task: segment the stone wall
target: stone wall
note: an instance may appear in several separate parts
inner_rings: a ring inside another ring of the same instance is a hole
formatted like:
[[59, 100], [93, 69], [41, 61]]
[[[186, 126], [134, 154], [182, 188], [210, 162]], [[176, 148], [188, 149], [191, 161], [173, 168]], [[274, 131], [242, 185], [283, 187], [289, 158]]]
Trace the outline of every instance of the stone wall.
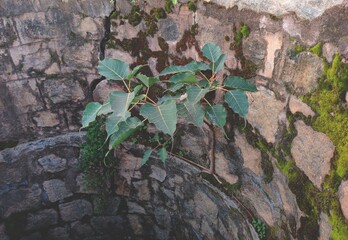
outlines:
[[[143, 73], [156, 75], [170, 64], [184, 64], [193, 59], [201, 59], [200, 49], [207, 42], [217, 43], [227, 55], [226, 66], [231, 74], [241, 76], [256, 84], [259, 91], [249, 95], [250, 103], [249, 113], [245, 121], [231, 114], [227, 128], [229, 140], [219, 133], [216, 149], [216, 172], [225, 184], [215, 183], [199, 169], [176, 158], [170, 159], [165, 168], [153, 159], [149, 166], [138, 168], [142, 150], [141, 145], [122, 154], [115, 184], [115, 192], [107, 215], [100, 212], [94, 195], [82, 186], [76, 164], [79, 155], [77, 134], [65, 135], [1, 151], [1, 191], [2, 223], [0, 231], [14, 239], [25, 237], [53, 239], [53, 235], [62, 238], [81, 239], [94, 234], [104, 240], [110, 234], [130, 234], [124, 237], [139, 239], [148, 237], [162, 239], [232, 239], [249, 239], [257, 237], [250, 226], [252, 218], [261, 219], [267, 226], [267, 238], [272, 239], [339, 239], [346, 239], [348, 235], [347, 179], [348, 133], [347, 125], [348, 87], [348, 40], [348, 10], [346, 1], [287, 1], [258, 4], [253, 1], [197, 1], [195, 10], [184, 1], [166, 13], [164, 18], [159, 18], [152, 10], [165, 8], [165, 1], [139, 1], [136, 8], [128, 0], [117, 0], [114, 7], [108, 0], [90, 1], [75, 0], [55, 1], [0, 1], [0, 121], [0, 142], [24, 141], [76, 130], [80, 127], [80, 115], [84, 104], [90, 99], [103, 100], [108, 92], [117, 87], [100, 78], [96, 70], [98, 58], [109, 57], [119, 58], [133, 66], [147, 63]], [[206, 146], [211, 140], [207, 132], [183, 124], [184, 135], [179, 137], [179, 147], [194, 164], [207, 166], [209, 151]], [[245, 38], [237, 38], [240, 27], [247, 25], [251, 33]], [[31, 146], [40, 146], [33, 152], [22, 150]], [[339, 97], [333, 96], [339, 90]]]
[[9, 141], [22, 141], [69, 131], [76, 131], [79, 127], [81, 109], [88, 99], [89, 83], [99, 77], [96, 73], [96, 65], [98, 61], [100, 50], [100, 44], [106, 33], [104, 23], [105, 19], [111, 14], [113, 7], [108, 0], [91, 1], [9, 1], [5, 0], [0, 2], [0, 117], [1, 124], [0, 131], [0, 142]]
[[1, 208], [0, 217], [0, 239], [7, 239], [35, 240], [44, 239], [116, 239], [174, 239], [241, 239], [258, 239], [256, 233], [236, 201], [231, 199], [222, 192], [200, 177], [200, 170], [178, 159], [173, 158], [165, 168], [156, 164], [156, 160], [151, 160], [151, 165], [139, 169], [139, 159], [129, 150], [120, 161], [118, 179], [127, 180], [122, 184], [117, 184], [116, 193], [103, 197], [98, 190], [87, 188], [84, 180], [77, 166], [79, 154], [79, 146], [83, 141], [84, 134], [70, 133], [68, 134], [19, 145], [15, 148], [3, 150], [0, 154], [0, 204]]

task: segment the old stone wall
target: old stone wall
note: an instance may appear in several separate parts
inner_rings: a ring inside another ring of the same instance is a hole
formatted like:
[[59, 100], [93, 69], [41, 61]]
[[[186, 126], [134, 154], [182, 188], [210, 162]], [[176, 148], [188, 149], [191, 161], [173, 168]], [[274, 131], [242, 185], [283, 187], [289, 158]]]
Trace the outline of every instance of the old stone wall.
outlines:
[[[115, 86], [99, 77], [96, 70], [98, 58], [113, 57], [127, 62], [133, 67], [140, 64], [147, 64], [142, 70], [145, 74], [156, 75], [170, 64], [181, 65], [202, 57], [200, 50], [206, 42], [215, 42], [227, 55], [226, 66], [230, 74], [241, 76], [256, 84], [259, 91], [249, 94], [250, 108], [245, 120], [231, 114], [227, 126], [229, 140], [219, 133], [216, 148], [216, 174], [224, 183], [218, 183], [202, 173], [202, 169], [175, 158], [169, 159], [165, 168], [154, 160], [147, 166], [140, 168], [141, 146], [130, 148], [120, 158], [113, 198], [107, 214], [99, 212], [95, 196], [80, 185], [81, 177], [76, 167], [79, 152], [75, 134], [46, 139], [1, 152], [1, 183], [2, 233], [14, 239], [30, 236], [48, 238], [56, 234], [57, 238], [84, 239], [86, 233], [108, 239], [107, 234], [131, 234], [124, 237], [139, 239], [148, 237], [162, 239], [248, 239], [257, 238], [250, 225], [253, 218], [261, 219], [267, 226], [267, 239], [347, 239], [348, 193], [348, 112], [348, 10], [346, 1], [262, 1], [262, 5], [256, 1], [183, 1], [171, 9], [164, 1], [137, 1], [135, 5], [126, 0], [117, 0], [114, 7], [108, 0], [90, 1], [75, 0], [55, 1], [8, 1], [0, 1], [0, 121], [0, 142], [19, 141], [45, 137], [79, 129], [82, 106], [93, 97], [100, 102]], [[186, 125], [181, 125], [184, 135], [178, 137], [178, 146], [187, 159], [201, 166], [207, 166], [209, 153], [208, 144], [211, 140], [209, 133]], [[44, 144], [30, 155], [21, 148]], [[54, 220], [38, 222], [46, 216]], [[64, 145], [60, 139], [64, 139], [73, 146]], [[122, 226], [122, 231], [115, 226]]]
[[236, 201], [232, 199], [206, 181], [201, 179], [200, 170], [174, 157], [165, 168], [157, 164], [155, 160], [150, 160], [153, 164], [140, 169], [139, 158], [131, 152], [127, 152], [121, 160], [118, 179], [127, 181], [116, 186], [116, 194], [103, 196], [99, 190], [88, 188], [84, 179], [78, 168], [79, 147], [83, 140], [84, 134], [71, 133], [20, 145], [14, 148], [3, 150], [0, 154], [0, 204], [1, 208], [0, 217], [0, 236], [1, 240], [10, 239], [32, 240], [49, 239], [156, 239], [200, 239], [204, 237], [210, 239], [258, 239], [256, 233]]
[[0, 2], [0, 117], [1, 124], [0, 129], [0, 142], [11, 141], [21, 141], [68, 131], [75, 131], [79, 128], [80, 114], [83, 106], [88, 100], [89, 83], [99, 77], [96, 73], [96, 66], [99, 57], [101, 40], [105, 37], [105, 19], [111, 14], [113, 7], [108, 0], [91, 1], [9, 1]]

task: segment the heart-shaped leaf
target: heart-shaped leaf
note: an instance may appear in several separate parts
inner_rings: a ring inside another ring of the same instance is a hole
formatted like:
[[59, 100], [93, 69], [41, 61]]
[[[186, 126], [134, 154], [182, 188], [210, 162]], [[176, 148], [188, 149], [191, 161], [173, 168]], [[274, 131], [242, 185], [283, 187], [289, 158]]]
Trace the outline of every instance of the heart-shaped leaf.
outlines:
[[244, 91], [240, 90], [233, 90], [226, 92], [224, 98], [225, 101], [232, 110], [236, 113], [243, 117], [247, 115], [248, 111], [248, 98]]
[[193, 103], [186, 100], [181, 103], [177, 105], [178, 113], [178, 114], [184, 118], [186, 122], [191, 123], [200, 128], [202, 127], [203, 123], [204, 116], [204, 112], [201, 105], [197, 103]]
[[227, 115], [226, 111], [223, 105], [222, 104], [218, 104], [216, 105], [210, 106], [206, 106], [206, 115], [209, 120], [215, 125], [219, 127], [223, 130], [224, 127], [226, 123], [226, 119]]
[[219, 46], [213, 43], [208, 43], [206, 44], [205, 44], [202, 50], [203, 51], [203, 55], [206, 57], [215, 65], [216, 61], [217, 62], [221, 55], [221, 50]]
[[245, 79], [240, 77], [234, 76], [230, 76], [225, 79], [224, 84], [225, 87], [238, 89], [246, 91], [256, 92], [257, 90], [256, 86], [253, 84], [249, 82]]
[[99, 73], [103, 76], [108, 80], [123, 80], [127, 78], [129, 70], [129, 65], [126, 63], [120, 60], [116, 59], [107, 58], [99, 62], [98, 69]]
[[102, 106], [100, 103], [96, 102], [90, 102], [86, 107], [83, 113], [82, 118], [82, 128], [88, 127], [91, 122], [95, 121], [96, 117], [98, 113], [102, 107]]
[[119, 128], [116, 132], [111, 135], [109, 143], [109, 149], [116, 148], [125, 140], [135, 132], [137, 128], [143, 125], [142, 121], [135, 117], [131, 117], [124, 121], [119, 124]]

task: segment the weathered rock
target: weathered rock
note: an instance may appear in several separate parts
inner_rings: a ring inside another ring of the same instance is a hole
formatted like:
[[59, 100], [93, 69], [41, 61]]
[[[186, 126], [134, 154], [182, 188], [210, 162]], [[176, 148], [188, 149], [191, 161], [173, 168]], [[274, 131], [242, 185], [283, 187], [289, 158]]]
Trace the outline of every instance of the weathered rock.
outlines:
[[215, 171], [217, 175], [221, 177], [230, 184], [234, 184], [238, 182], [238, 176], [234, 175], [232, 171], [230, 162], [231, 160], [227, 158], [226, 157], [224, 153], [225, 152], [216, 152], [215, 155]]
[[166, 175], [167, 175], [166, 171], [161, 168], [158, 167], [154, 165], [151, 165], [151, 172], [150, 177], [155, 179], [161, 182], [162, 182], [166, 179]]
[[331, 63], [335, 54], [338, 53], [338, 49], [334, 44], [330, 43], [325, 43], [323, 46], [323, 47], [322, 51], [323, 55], [329, 63]]
[[70, 72], [77, 68], [86, 68], [85, 72], [93, 73], [95, 72], [95, 68], [94, 67], [98, 61], [95, 47], [92, 43], [85, 43], [84, 45], [78, 46], [72, 46], [65, 49], [64, 49], [62, 58], [65, 64], [66, 71]]
[[47, 111], [43, 111], [38, 113], [37, 116], [33, 117], [33, 119], [36, 123], [38, 127], [53, 127], [59, 125], [59, 123], [60, 123], [58, 114]]
[[84, 91], [83, 90], [77, 79], [49, 79], [45, 81], [44, 81], [43, 85], [44, 87], [44, 91], [47, 95], [48, 99], [54, 104], [62, 103], [67, 102], [73, 102], [82, 101], [85, 97]]
[[130, 214], [128, 216], [128, 220], [130, 224], [132, 230], [135, 235], [142, 235], [144, 232], [144, 228], [142, 220], [138, 215]]
[[29, 234], [19, 239], [22, 240], [43, 240], [42, 234], [39, 232], [36, 232]]
[[28, 188], [18, 189], [10, 191], [9, 192], [2, 195], [1, 194], [0, 202], [0, 206], [2, 206], [2, 211], [1, 216], [6, 217], [10, 216], [11, 214], [16, 213], [23, 211], [30, 210], [30, 209], [39, 207], [41, 203], [41, 195], [42, 191], [37, 183]]
[[346, 58], [348, 57], [348, 36], [346, 36], [344, 37], [339, 39], [338, 47], [339, 51], [340, 54]]
[[39, 97], [40, 93], [35, 79], [31, 79], [27, 80], [19, 81], [14, 81], [7, 83], [7, 86], [12, 99], [13, 103], [16, 107], [17, 111], [20, 113], [25, 113], [31, 111], [35, 111], [43, 109], [44, 106], [42, 101], [41, 101]]
[[12, 20], [9, 18], [0, 18], [0, 47], [7, 47], [11, 45], [17, 38], [16, 34], [14, 29]]
[[159, 20], [159, 29], [161, 37], [162, 37], [167, 41], [174, 41], [178, 40], [179, 34], [177, 23], [172, 19], [168, 18], [164, 19]]
[[77, 221], [78, 222], [73, 222], [71, 225], [71, 234], [72, 238], [79, 239], [84, 239], [85, 237], [92, 236], [96, 233], [95, 232], [91, 226], [91, 225]]
[[49, 227], [49, 226], [57, 224], [58, 220], [58, 214], [55, 210], [51, 209], [47, 209], [31, 214], [29, 214], [27, 218], [27, 224], [25, 228], [27, 230], [37, 230], [43, 228]]
[[267, 142], [271, 143], [275, 143], [278, 129], [279, 129], [279, 123], [281, 118], [281, 114], [284, 112], [285, 103], [277, 100], [273, 92], [269, 90], [263, 89], [265, 88], [260, 88], [258, 92], [251, 93], [249, 99], [249, 112], [247, 116], [247, 121], [255, 128], [259, 131], [261, 135], [265, 138]]
[[79, 199], [81, 200], [77, 200], [59, 205], [59, 209], [61, 217], [64, 221], [73, 221], [78, 220], [84, 217], [85, 216], [91, 216], [93, 212], [92, 206], [90, 202], [83, 200]]
[[267, 51], [267, 42], [258, 34], [251, 34], [248, 38], [243, 41], [243, 53], [246, 58], [250, 60], [254, 63], [258, 65], [259, 65], [263, 64]]
[[69, 233], [67, 227], [58, 227], [53, 229], [52, 229], [47, 232], [47, 239], [54, 240], [64, 240], [69, 239]]
[[348, 219], [348, 181], [342, 181], [339, 188], [338, 194], [342, 212], [346, 219]]
[[97, 85], [93, 92], [93, 97], [94, 101], [103, 102], [105, 102], [108, 98], [110, 93], [114, 91], [123, 91], [122, 89], [116, 82], [112, 81], [103, 80]]
[[319, 228], [320, 232], [318, 240], [326, 240], [331, 238], [332, 228], [331, 224], [330, 224], [328, 216], [324, 213], [322, 212], [320, 215]]
[[314, 117], [315, 115], [315, 114], [311, 108], [306, 104], [304, 103], [295, 96], [291, 95], [290, 97], [289, 104], [289, 108], [292, 114], [294, 114], [298, 112], [303, 114], [304, 116], [309, 117]]
[[2, 223], [0, 226], [0, 239], [5, 240], [10, 240], [10, 239], [6, 233], [5, 228], [5, 227]]
[[296, 121], [295, 126], [298, 134], [294, 139], [291, 145], [291, 153], [295, 161], [297, 166], [304, 172], [317, 188], [321, 189], [321, 185], [324, 181], [324, 177], [329, 174], [330, 168], [330, 162], [333, 156], [335, 149], [335, 147], [332, 142], [325, 134], [318, 132], [314, 131], [311, 127], [307, 126], [303, 121]]
[[98, 191], [99, 189], [92, 188], [92, 187], [88, 185], [87, 180], [84, 174], [79, 174], [76, 178], [76, 185], [78, 189], [77, 188], [76, 192], [81, 193], [93, 194], [97, 194], [99, 193]]
[[137, 198], [142, 201], [149, 201], [151, 198], [151, 194], [150, 192], [148, 180], [140, 180], [142, 181], [137, 181], [132, 183], [137, 192]]
[[246, 137], [237, 131], [235, 134], [235, 143], [239, 148], [244, 161], [244, 167], [248, 168], [250, 170], [258, 176], [261, 176], [263, 172], [261, 166], [261, 154], [260, 150], [253, 148], [247, 141]]
[[210, 197], [205, 193], [201, 191], [197, 191], [194, 196], [195, 214], [198, 219], [202, 217], [202, 216], [206, 216], [208, 218], [212, 220], [216, 219], [218, 215], [218, 209], [216, 205]]
[[285, 1], [281, 1], [273, 0], [265, 2], [261, 1], [239, 0], [204, 0], [207, 2], [214, 2], [218, 4], [222, 5], [228, 8], [231, 8], [238, 5], [238, 9], [251, 9], [255, 11], [267, 12], [272, 14], [278, 16], [291, 12], [294, 12], [298, 15], [303, 18], [312, 19], [319, 16], [324, 13], [325, 10], [336, 5], [342, 4], [343, 0], [332, 0], [308, 1], [304, 2], [300, 0]]
[[43, 168], [45, 172], [49, 172], [51, 173], [63, 171], [65, 168], [66, 170], [66, 159], [61, 158], [53, 154], [51, 154], [42, 158], [38, 159], [38, 161]]
[[54, 202], [61, 200], [70, 196], [72, 196], [72, 193], [67, 189], [65, 184], [62, 180], [58, 179], [53, 179], [51, 180], [50, 180], [43, 182], [43, 187], [48, 196], [49, 201]]
[[170, 213], [166, 208], [160, 207], [156, 207], [154, 211], [155, 218], [157, 222], [157, 223], [160, 227], [169, 228], [171, 227], [171, 218]]
[[95, 215], [114, 216], [118, 214], [118, 212], [121, 202], [121, 198], [117, 196], [109, 197], [108, 197], [106, 201], [102, 198], [104, 197], [96, 196], [97, 197], [93, 198], [93, 204], [94, 208], [93, 210]]
[[91, 218], [91, 224], [94, 229], [100, 234], [110, 233], [114, 231], [116, 232], [120, 231], [124, 231], [126, 223], [127, 220], [124, 217], [120, 216], [97, 216], [99, 217], [95, 217]]
[[318, 83], [318, 79], [322, 76], [323, 72], [324, 65], [322, 59], [316, 55], [308, 52], [300, 52], [294, 60], [289, 58], [286, 59], [281, 79], [286, 83], [290, 84], [291, 86], [297, 94], [305, 94], [310, 92], [315, 89]]
[[127, 202], [128, 212], [134, 214], [146, 214], [146, 213], [145, 209], [135, 202], [129, 202], [131, 201]]

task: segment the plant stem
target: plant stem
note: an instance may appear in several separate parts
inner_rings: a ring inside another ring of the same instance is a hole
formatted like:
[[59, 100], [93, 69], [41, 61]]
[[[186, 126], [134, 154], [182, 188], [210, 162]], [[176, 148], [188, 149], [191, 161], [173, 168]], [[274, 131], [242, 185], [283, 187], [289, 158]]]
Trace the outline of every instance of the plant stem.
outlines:
[[127, 86], [126, 82], [122, 79], [123, 82], [128, 92], [130, 92], [130, 88]]

